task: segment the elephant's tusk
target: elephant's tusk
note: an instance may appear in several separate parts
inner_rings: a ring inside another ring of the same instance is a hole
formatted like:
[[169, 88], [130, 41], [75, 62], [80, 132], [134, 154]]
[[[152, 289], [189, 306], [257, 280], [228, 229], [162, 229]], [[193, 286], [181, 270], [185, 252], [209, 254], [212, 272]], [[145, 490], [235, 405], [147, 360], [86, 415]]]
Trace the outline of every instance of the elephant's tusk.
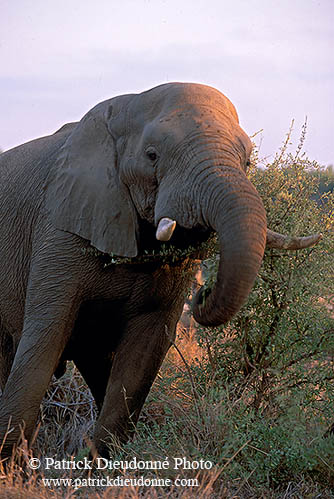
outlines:
[[308, 248], [318, 243], [322, 238], [322, 234], [316, 234], [304, 237], [298, 237], [285, 235], [272, 231], [268, 229], [267, 232], [266, 248], [271, 248], [289, 250], [296, 250]]
[[166, 217], [161, 219], [158, 225], [156, 233], [156, 239], [160, 241], [169, 241], [172, 236], [176, 226], [176, 221], [172, 220], [171, 219]]

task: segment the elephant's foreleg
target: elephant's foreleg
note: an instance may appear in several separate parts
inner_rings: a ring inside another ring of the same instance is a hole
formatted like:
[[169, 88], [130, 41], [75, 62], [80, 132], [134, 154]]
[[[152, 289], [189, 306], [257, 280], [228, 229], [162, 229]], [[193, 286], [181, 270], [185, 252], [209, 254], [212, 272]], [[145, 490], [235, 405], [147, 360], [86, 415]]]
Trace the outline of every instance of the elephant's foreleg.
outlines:
[[164, 358], [175, 336], [176, 321], [178, 317], [170, 318], [172, 314], [167, 315], [160, 311], [135, 317], [129, 322], [122, 340], [116, 350], [102, 409], [97, 422], [94, 438], [96, 449], [101, 456], [108, 456], [107, 444], [111, 434], [116, 435], [121, 441], [125, 441], [136, 423], [143, 405]]
[[23, 425], [25, 437], [29, 440], [33, 432], [38, 414], [41, 401], [46, 391], [51, 378], [57, 366], [65, 344], [65, 322], [54, 317], [53, 320], [46, 321], [29, 318], [25, 321], [23, 333], [14, 360], [13, 365], [2, 396], [0, 414], [0, 442], [4, 438], [9, 423], [12, 430], [6, 437], [5, 443], [2, 449], [2, 457], [9, 455], [13, 446], [17, 441], [21, 434], [20, 426]]
[[24, 425], [25, 437], [29, 440], [33, 432], [38, 414], [41, 401], [46, 391], [51, 378], [56, 369], [66, 344], [71, 333], [79, 305], [79, 296], [71, 281], [71, 273], [65, 272], [51, 283], [47, 275], [55, 275], [55, 271], [49, 263], [45, 273], [38, 272], [31, 275], [26, 297], [25, 315], [22, 334], [8, 379], [6, 383], [1, 401], [0, 416], [0, 442], [2, 442], [9, 424], [12, 430], [6, 437], [5, 443], [2, 449], [2, 457], [10, 454], [20, 435], [20, 425]]

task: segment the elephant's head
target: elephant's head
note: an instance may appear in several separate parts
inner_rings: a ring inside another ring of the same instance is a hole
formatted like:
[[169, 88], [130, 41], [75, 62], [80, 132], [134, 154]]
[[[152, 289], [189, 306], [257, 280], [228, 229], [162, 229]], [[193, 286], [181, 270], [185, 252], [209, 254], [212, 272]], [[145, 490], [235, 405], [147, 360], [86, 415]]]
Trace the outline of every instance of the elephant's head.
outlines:
[[155, 231], [158, 240], [172, 240], [175, 226], [192, 234], [216, 231], [220, 242], [220, 263], [216, 283], [210, 294], [198, 297], [194, 310], [196, 320], [205, 325], [216, 325], [226, 322], [237, 312], [249, 294], [262, 261], [266, 240], [266, 215], [261, 199], [245, 174], [251, 151], [251, 142], [240, 126], [235, 108], [227, 98], [214, 88], [196, 84], [173, 83], [160, 86], [138, 95], [126, 95], [103, 102], [91, 110], [75, 128], [64, 145], [58, 161], [47, 181], [47, 203], [55, 224], [60, 229], [74, 233], [90, 241], [92, 245], [103, 252], [132, 257], [137, 255], [142, 235], [140, 228], [143, 220]]

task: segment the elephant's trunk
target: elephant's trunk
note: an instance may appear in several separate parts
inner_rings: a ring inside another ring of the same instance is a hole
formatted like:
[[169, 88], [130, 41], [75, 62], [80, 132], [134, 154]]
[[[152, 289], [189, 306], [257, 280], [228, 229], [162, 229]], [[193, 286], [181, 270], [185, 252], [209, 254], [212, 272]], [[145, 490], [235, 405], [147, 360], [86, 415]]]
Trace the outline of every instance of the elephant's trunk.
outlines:
[[249, 181], [243, 171], [237, 168], [225, 167], [219, 172], [219, 180], [217, 184], [217, 173], [207, 178], [207, 182], [201, 187], [206, 191], [205, 198], [209, 196], [210, 200], [202, 213], [205, 224], [211, 227], [217, 232], [220, 243], [220, 259], [216, 282], [212, 290], [200, 290], [195, 299], [194, 312], [194, 318], [201, 324], [207, 326], [216, 326], [225, 323], [235, 315], [246, 300], [254, 283], [257, 274], [262, 261], [266, 242], [266, 214], [261, 200], [255, 189]]

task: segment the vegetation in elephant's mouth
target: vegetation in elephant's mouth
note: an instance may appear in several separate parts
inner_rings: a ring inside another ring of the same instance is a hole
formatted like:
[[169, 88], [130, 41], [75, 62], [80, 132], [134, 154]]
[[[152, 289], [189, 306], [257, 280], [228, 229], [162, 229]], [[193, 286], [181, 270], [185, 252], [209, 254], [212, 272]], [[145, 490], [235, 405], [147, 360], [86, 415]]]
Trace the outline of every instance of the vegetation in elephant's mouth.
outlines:
[[111, 254], [104, 253], [93, 247], [83, 248], [83, 252], [86, 254], [90, 254], [101, 259], [105, 268], [113, 265], [144, 264], [157, 262], [162, 263], [167, 263], [171, 264], [180, 262], [185, 259], [196, 260], [205, 260], [214, 257], [214, 255], [218, 253], [218, 249], [216, 235], [212, 234], [207, 240], [192, 244], [185, 247], [181, 247], [167, 243], [160, 244], [159, 248], [149, 249], [145, 249], [142, 253], [135, 257], [122, 257], [111, 253]]

